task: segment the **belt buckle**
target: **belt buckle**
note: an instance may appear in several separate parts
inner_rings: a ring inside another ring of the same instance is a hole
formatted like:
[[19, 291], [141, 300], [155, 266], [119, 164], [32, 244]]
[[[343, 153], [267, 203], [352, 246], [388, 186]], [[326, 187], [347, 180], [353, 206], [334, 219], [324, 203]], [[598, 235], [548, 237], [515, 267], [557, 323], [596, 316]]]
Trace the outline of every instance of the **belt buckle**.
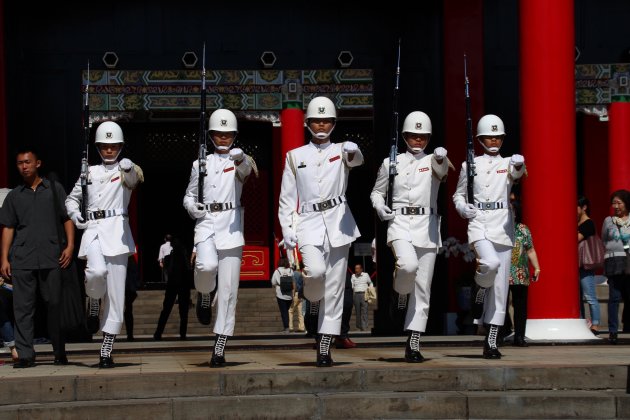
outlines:
[[485, 209], [490, 209], [492, 208], [492, 204], [494, 203], [485, 203], [484, 205]]
[[105, 218], [105, 210], [96, 210], [98, 211], [94, 211], [93, 214], [94, 219], [101, 219]]
[[411, 215], [418, 215], [420, 212], [418, 207], [408, 207], [407, 210], [408, 214]]
[[217, 212], [222, 210], [222, 203], [212, 203], [209, 205], [211, 213], [212, 212]]
[[331, 207], [330, 200], [320, 203], [320, 208], [321, 210], [325, 210]]

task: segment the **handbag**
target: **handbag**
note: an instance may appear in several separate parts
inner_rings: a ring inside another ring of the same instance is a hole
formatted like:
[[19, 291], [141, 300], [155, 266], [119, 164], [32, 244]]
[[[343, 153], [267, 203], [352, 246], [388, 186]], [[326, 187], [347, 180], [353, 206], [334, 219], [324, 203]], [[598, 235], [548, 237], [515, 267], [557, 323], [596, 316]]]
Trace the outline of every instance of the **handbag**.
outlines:
[[599, 236], [595, 234], [590, 236], [579, 243], [578, 247], [579, 255], [579, 266], [587, 270], [593, 270], [602, 268], [604, 264], [605, 248]]
[[364, 300], [369, 304], [373, 303], [376, 299], [377, 297], [376, 290], [374, 286], [368, 286], [364, 294]]
[[[61, 295], [59, 301], [59, 319], [61, 331], [67, 334], [73, 332], [80, 332], [86, 330], [86, 320], [85, 299], [83, 295], [82, 284], [74, 258], [66, 268], [59, 267], [61, 286]], [[63, 238], [60, 211], [58, 207], [58, 196], [56, 190], [54, 179], [50, 179], [51, 186], [54, 202], [53, 209], [54, 207], [58, 241], [60, 248], [60, 252], [63, 252]]]

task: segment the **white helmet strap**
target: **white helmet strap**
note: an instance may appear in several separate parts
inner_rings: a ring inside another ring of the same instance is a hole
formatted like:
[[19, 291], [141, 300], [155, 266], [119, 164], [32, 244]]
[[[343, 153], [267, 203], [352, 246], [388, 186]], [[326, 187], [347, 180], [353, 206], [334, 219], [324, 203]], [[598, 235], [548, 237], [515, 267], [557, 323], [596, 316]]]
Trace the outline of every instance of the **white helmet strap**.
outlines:
[[490, 153], [498, 153], [500, 149], [500, 147], [487, 147], [484, 142], [480, 139], [478, 139], [480, 143], [485, 150]]
[[230, 150], [233, 146], [236, 138], [236, 134], [234, 134], [232, 141], [229, 146], [221, 146], [216, 144], [213, 138], [212, 134], [210, 135], [211, 141], [216, 150], [221, 151], [226, 151]]
[[98, 144], [104, 144], [102, 143], [96, 143], [96, 148], [104, 164], [113, 164], [117, 162], [119, 156], [123, 149], [124, 145], [125, 144], [121, 144], [121, 146], [117, 153], [114, 157], [110, 159], [106, 159], [102, 154], [99, 147], [98, 148]]
[[336, 125], [336, 120], [333, 124], [331, 129], [327, 133], [325, 132], [315, 132], [311, 129], [310, 125], [311, 124], [307, 122], [307, 127], [312, 136], [320, 140], [324, 140], [330, 137], [330, 136], [334, 129]]

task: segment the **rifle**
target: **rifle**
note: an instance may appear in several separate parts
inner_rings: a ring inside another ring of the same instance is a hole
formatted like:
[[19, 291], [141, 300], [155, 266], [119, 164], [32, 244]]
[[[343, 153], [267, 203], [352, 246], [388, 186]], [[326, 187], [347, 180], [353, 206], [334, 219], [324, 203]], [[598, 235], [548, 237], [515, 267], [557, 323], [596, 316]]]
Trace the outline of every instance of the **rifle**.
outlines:
[[397, 175], [396, 161], [398, 149], [398, 143], [399, 130], [398, 132], [399, 118], [398, 110], [399, 94], [400, 66], [401, 44], [400, 37], [398, 41], [397, 61], [395, 82], [393, 98], [393, 110], [392, 133], [389, 160], [389, 174], [387, 196], [387, 205], [391, 210], [393, 203], [393, 193], [395, 176]]
[[204, 178], [207, 174], [206, 162], [207, 146], [206, 115], [206, 80], [205, 57], [205, 42], [203, 45], [202, 71], [201, 76], [201, 93], [200, 116], [199, 148], [198, 161], [198, 181], [197, 202], [203, 204], [204, 200]]
[[90, 183], [88, 177], [88, 172], [89, 168], [88, 161], [89, 143], [90, 135], [89, 104], [90, 65], [88, 60], [87, 73], [87, 81], [84, 92], [83, 116], [84, 148], [81, 162], [80, 185], [81, 185], [82, 197], [80, 208], [81, 216], [84, 221], [87, 221], [88, 193], [88, 186]]
[[476, 175], [476, 171], [474, 157], [474, 148], [472, 128], [471, 111], [469, 88], [469, 80], [467, 76], [467, 58], [464, 53], [464, 65], [465, 87], [466, 122], [467, 146], [467, 155], [466, 159], [467, 169], [467, 202], [474, 205], [474, 178]]

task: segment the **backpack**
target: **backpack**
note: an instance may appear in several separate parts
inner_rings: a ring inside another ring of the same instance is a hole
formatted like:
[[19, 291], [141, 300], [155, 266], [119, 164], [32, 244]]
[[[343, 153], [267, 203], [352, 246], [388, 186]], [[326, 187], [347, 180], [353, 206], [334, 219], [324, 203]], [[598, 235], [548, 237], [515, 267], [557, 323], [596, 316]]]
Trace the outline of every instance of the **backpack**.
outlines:
[[285, 275], [281, 273], [278, 271], [280, 274], [280, 289], [282, 294], [285, 295], [292, 296], [293, 284], [293, 276], [289, 274], [290, 275]]

